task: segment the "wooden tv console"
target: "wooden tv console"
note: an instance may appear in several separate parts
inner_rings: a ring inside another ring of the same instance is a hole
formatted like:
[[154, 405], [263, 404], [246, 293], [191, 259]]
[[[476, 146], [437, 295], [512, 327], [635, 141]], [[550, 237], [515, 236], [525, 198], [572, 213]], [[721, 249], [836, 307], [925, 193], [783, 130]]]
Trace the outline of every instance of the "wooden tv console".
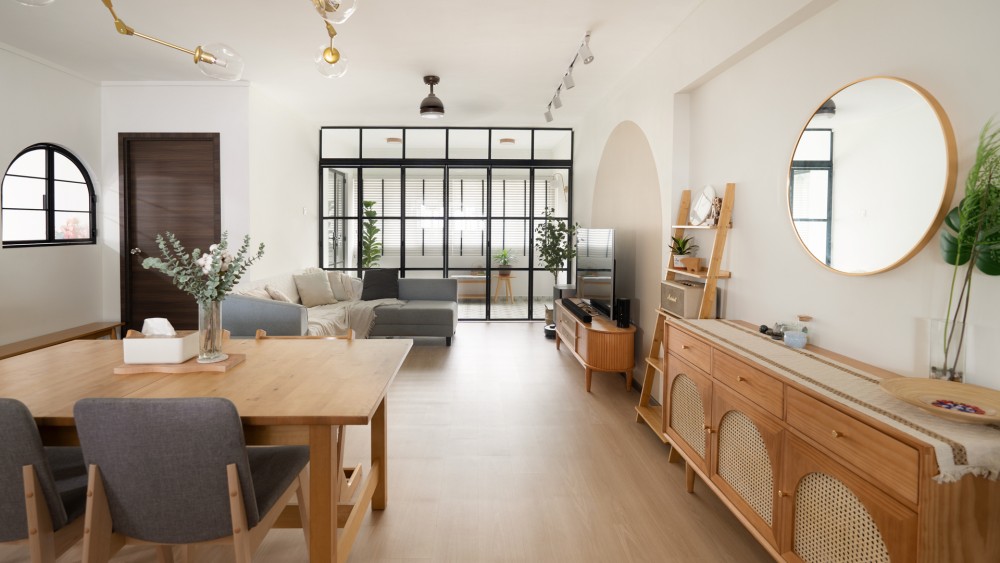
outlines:
[[[1000, 562], [1000, 482], [968, 474], [948, 484], [936, 481], [939, 452], [931, 443], [869, 414], [870, 401], [848, 393], [826, 394], [821, 363], [847, 374], [862, 373], [871, 385], [896, 374], [811, 346], [812, 359], [772, 346], [749, 341], [756, 329], [745, 323], [726, 321], [688, 321], [669, 317], [665, 323], [664, 356], [658, 361], [663, 406], [637, 407], [637, 422], [644, 421], [685, 461], [688, 492], [693, 492], [696, 476], [718, 497], [777, 560], [799, 562]], [[890, 413], [900, 425], [946, 440], [953, 431], [930, 422]], [[1000, 429], [972, 425], [980, 440], [1000, 439]], [[653, 382], [645, 381], [642, 392], [646, 395]]]
[[[632, 387], [632, 370], [635, 364], [634, 355], [634, 343], [635, 327], [621, 328], [608, 318], [598, 314], [593, 315], [592, 323], [584, 323], [563, 306], [560, 300], [555, 301], [556, 312], [556, 347], [558, 351], [562, 342], [566, 343], [569, 350], [585, 369], [585, 390], [591, 392], [592, 371], [619, 372], [625, 374], [627, 391]], [[580, 304], [580, 300], [573, 298], [574, 303]]]

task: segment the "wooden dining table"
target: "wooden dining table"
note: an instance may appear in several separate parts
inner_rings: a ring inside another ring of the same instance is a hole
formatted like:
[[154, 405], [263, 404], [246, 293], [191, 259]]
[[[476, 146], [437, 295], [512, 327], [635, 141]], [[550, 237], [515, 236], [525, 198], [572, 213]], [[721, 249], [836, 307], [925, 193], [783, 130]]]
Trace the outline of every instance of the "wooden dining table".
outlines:
[[[97, 340], [73, 341], [0, 361], [0, 397], [16, 398], [26, 404], [36, 420], [46, 445], [77, 444], [72, 408], [78, 399], [93, 397], [146, 398], [195, 397], [223, 397], [232, 401], [240, 414], [248, 444], [304, 444], [310, 446], [307, 536], [309, 540], [309, 559], [312, 563], [346, 561], [368, 506], [380, 511], [388, 506], [387, 477], [386, 395], [392, 382], [412, 346], [412, 340], [228, 340], [224, 345], [225, 353], [246, 355], [244, 361], [224, 372], [114, 374], [116, 367], [123, 366], [123, 341]], [[343, 471], [343, 438], [346, 425], [371, 425], [371, 464], [368, 474], [358, 481], [358, 471]], [[289, 506], [278, 521], [282, 527], [302, 526], [297, 510]]]

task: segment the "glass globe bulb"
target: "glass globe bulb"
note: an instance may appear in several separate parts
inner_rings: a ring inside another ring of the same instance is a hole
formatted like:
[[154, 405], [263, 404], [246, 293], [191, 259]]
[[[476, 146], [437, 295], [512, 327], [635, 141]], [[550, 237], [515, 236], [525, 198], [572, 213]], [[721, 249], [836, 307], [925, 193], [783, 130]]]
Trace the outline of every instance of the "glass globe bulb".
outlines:
[[348, 60], [337, 52], [338, 56], [335, 64], [330, 64], [325, 57], [326, 52], [330, 47], [327, 45], [321, 45], [315, 60], [315, 64], [318, 72], [327, 78], [337, 78], [341, 77], [347, 72], [348, 64]]
[[358, 0], [324, 0], [321, 4], [322, 8], [317, 8], [322, 18], [332, 24], [340, 24], [346, 22], [356, 10], [357, 6]]
[[214, 58], [214, 62], [209, 62], [201, 58], [196, 58], [196, 63], [200, 71], [207, 76], [220, 80], [235, 81], [241, 78], [244, 67], [243, 58], [233, 49], [227, 45], [220, 43], [212, 43], [198, 48], [201, 52]]
[[45, 6], [50, 4], [55, 0], [15, 0], [19, 3], [26, 6], [36, 7]]

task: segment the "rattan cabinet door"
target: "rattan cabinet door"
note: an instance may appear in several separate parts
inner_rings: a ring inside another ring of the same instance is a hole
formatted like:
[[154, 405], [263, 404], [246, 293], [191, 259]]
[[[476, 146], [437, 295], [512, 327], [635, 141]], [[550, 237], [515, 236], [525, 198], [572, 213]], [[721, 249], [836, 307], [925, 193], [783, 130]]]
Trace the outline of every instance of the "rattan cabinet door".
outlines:
[[841, 563], [878, 563], [915, 561], [917, 557], [917, 515], [884, 492], [789, 432], [786, 436], [781, 481], [781, 543], [779, 550], [787, 561], [814, 563], [834, 561]]
[[707, 474], [710, 447], [707, 432], [711, 416], [712, 379], [702, 371], [671, 354], [667, 355], [665, 403], [667, 407], [665, 412], [666, 432], [672, 443], [682, 451], [689, 460]]
[[779, 517], [777, 506], [777, 480], [780, 467], [783, 427], [779, 420], [741, 397], [723, 385], [717, 383], [714, 387], [711, 430], [711, 480], [732, 503], [744, 518], [773, 546], [777, 547], [776, 533]]

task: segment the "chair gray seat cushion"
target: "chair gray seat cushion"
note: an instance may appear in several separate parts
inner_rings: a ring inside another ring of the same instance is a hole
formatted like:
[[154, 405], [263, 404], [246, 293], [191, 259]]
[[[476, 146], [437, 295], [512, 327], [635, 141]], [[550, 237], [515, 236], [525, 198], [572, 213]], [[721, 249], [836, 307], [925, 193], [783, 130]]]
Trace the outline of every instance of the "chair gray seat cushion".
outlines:
[[450, 326], [454, 324], [457, 317], [457, 303], [449, 301], [412, 300], [399, 305], [381, 305], [375, 309], [377, 325], [439, 325]]
[[56, 483], [57, 490], [67, 513], [67, 521], [70, 522], [84, 514], [86, 505], [87, 477], [87, 471], [81, 447], [45, 447], [45, 452]]
[[254, 491], [259, 512], [262, 516], [272, 508], [281, 495], [291, 484], [294, 479], [302, 470], [309, 461], [309, 446], [267, 446], [265, 447], [247, 447], [247, 454], [254, 487]]

